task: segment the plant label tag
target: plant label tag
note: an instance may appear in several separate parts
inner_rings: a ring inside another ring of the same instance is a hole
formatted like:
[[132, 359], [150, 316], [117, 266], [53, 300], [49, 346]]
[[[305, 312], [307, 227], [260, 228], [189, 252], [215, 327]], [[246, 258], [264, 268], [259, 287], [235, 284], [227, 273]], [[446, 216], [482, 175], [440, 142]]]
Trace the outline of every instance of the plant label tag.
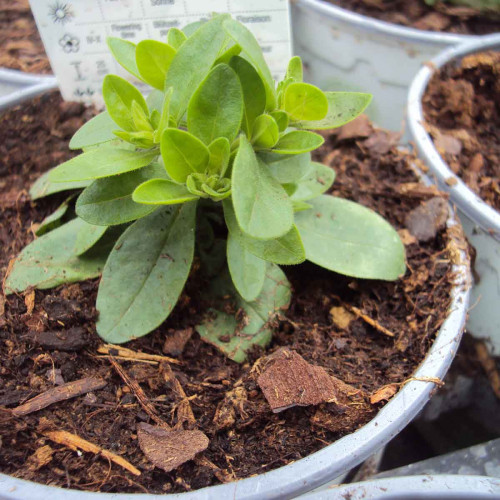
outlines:
[[113, 73], [127, 78], [145, 92], [151, 90], [133, 77], [114, 60], [106, 42], [106, 37], [117, 37], [136, 43], [144, 39], [153, 39], [166, 42], [168, 30], [172, 27], [181, 29], [189, 23], [209, 18], [212, 13], [230, 13], [234, 18], [247, 26], [259, 41], [266, 59], [277, 81], [284, 76], [291, 51], [289, 0], [30, 0], [30, 5], [53, 71], [57, 77], [61, 93], [65, 100], [85, 102], [103, 106], [101, 91], [103, 78], [106, 74]]

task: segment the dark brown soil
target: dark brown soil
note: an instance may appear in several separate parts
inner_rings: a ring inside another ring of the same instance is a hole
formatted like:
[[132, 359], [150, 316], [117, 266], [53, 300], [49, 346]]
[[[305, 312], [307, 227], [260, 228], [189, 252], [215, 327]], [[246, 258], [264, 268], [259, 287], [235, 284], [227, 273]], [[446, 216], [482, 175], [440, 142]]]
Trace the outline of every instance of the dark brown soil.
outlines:
[[326, 0], [329, 2], [351, 11], [388, 22], [427, 31], [436, 31], [460, 34], [479, 35], [498, 32], [500, 28], [500, 13], [484, 12], [472, 8], [439, 1], [433, 6], [427, 5], [424, 0]]
[[[327, 272], [309, 263], [284, 269], [295, 289], [290, 309], [275, 322], [273, 341], [265, 353], [256, 349], [246, 364], [233, 363], [193, 333], [178, 358], [180, 365], [159, 365], [121, 360], [121, 368], [138, 382], [149, 405], [147, 414], [119, 374], [114, 362], [96, 353], [102, 343], [95, 333], [95, 301], [98, 279], [21, 296], [1, 296], [0, 325], [0, 472], [52, 485], [104, 492], [180, 492], [262, 473], [299, 459], [322, 448], [367, 422], [385, 403], [371, 404], [369, 396], [384, 385], [406, 381], [422, 360], [442, 322], [450, 303], [449, 292], [453, 281], [446, 229], [440, 229], [428, 242], [419, 242], [404, 228], [407, 214], [437, 193], [434, 188], [421, 187], [409, 167], [410, 157], [391, 146], [395, 139], [363, 122], [342, 134], [330, 134], [318, 157], [338, 171], [334, 194], [356, 200], [377, 210], [399, 228], [407, 249], [408, 270], [404, 278], [393, 283], [358, 280]], [[66, 140], [89, 112], [78, 106], [62, 103], [55, 93], [0, 117], [1, 150], [0, 211], [1, 272], [4, 276], [9, 262], [33, 237], [31, 227], [58, 206], [57, 198], [32, 202], [25, 191], [35, 177], [57, 162], [67, 158]], [[309, 363], [324, 368], [327, 373], [356, 388], [357, 404], [322, 403], [316, 406], [294, 407], [273, 414], [259, 387], [252, 366], [260, 357], [283, 347], [296, 351]], [[190, 406], [196, 422], [185, 427], [204, 432], [209, 439], [208, 450], [168, 473], [154, 467], [140, 450], [136, 429], [140, 422], [152, 423], [151, 410], [172, 427], [181, 421], [181, 405]], [[173, 314], [154, 333], [126, 345], [132, 350], [161, 355], [166, 338], [188, 338], [182, 333], [197, 323], [207, 308], [201, 294], [207, 283], [199, 271], [194, 271]], [[10, 410], [52, 387], [87, 377], [102, 377], [108, 384], [102, 389], [58, 403], [22, 417], [14, 417]], [[92, 453], [78, 453], [45, 437], [47, 431], [67, 431], [125, 458], [142, 472], [138, 477]], [[393, 339], [355, 315], [339, 314], [342, 309], [354, 307], [395, 335]], [[49, 332], [57, 332], [60, 340], [70, 328], [68, 346], [46, 342]], [[75, 327], [83, 333], [81, 342], [74, 342]], [[185, 390], [189, 403], [179, 397]]]
[[464, 58], [459, 64], [449, 64], [434, 75], [423, 99], [423, 103], [428, 132], [432, 135], [436, 146], [453, 172], [461, 177], [472, 190], [491, 206], [500, 211], [500, 52], [486, 52]]
[[0, 67], [2, 67], [34, 73], [51, 73], [51, 68], [48, 60], [27, 0], [0, 0]]

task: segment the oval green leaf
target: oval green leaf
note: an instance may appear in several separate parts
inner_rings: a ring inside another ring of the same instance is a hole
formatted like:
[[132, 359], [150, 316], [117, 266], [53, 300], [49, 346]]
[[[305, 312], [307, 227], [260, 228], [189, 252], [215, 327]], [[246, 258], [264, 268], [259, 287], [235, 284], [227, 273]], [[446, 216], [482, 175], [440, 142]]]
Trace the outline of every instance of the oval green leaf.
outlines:
[[326, 96], [321, 90], [313, 85], [305, 83], [291, 83], [285, 90], [283, 101], [283, 108], [290, 116], [294, 121], [305, 120], [321, 120], [327, 115], [329, 103]]
[[306, 201], [315, 198], [328, 190], [335, 180], [335, 172], [332, 168], [320, 163], [312, 162], [308, 174], [297, 182], [297, 189], [291, 197], [292, 201]]
[[141, 76], [150, 85], [159, 90], [163, 90], [167, 71], [176, 53], [175, 49], [169, 45], [155, 40], [144, 40], [138, 43], [136, 50], [136, 63]]
[[258, 149], [270, 149], [278, 142], [279, 136], [279, 129], [277, 123], [271, 115], [263, 114], [256, 118], [252, 128], [252, 132], [251, 141], [254, 147]]
[[265, 152], [259, 152], [258, 156], [268, 167], [274, 178], [281, 184], [298, 182], [301, 179], [311, 170], [311, 157], [310, 153], [306, 153], [297, 155], [287, 155]]
[[151, 179], [138, 186], [134, 192], [132, 197], [135, 202], [140, 204], [155, 205], [170, 205], [183, 203], [198, 199], [198, 197], [190, 192], [185, 185], [176, 183], [170, 180], [164, 179]]
[[185, 33], [177, 28], [173, 27], [168, 30], [167, 37], [167, 43], [177, 51], [182, 45], [186, 41], [187, 37]]
[[140, 80], [142, 80], [136, 62], [136, 45], [132, 42], [114, 37], [108, 37], [106, 41], [109, 48], [115, 59], [123, 68]]
[[295, 220], [305, 247], [307, 259], [318, 265], [330, 270], [349, 276], [366, 279], [395, 280], [405, 273], [405, 249], [397, 232], [386, 220], [368, 208], [351, 201], [327, 195], [322, 195], [309, 202], [313, 209], [296, 213]]
[[115, 139], [113, 131], [117, 126], [110, 116], [108, 112], [105, 111], [94, 117], [83, 125], [72, 137], [69, 144], [69, 148], [75, 150], [104, 143]]
[[212, 142], [208, 147], [210, 156], [209, 161], [208, 169], [210, 174], [219, 174], [222, 178], [226, 171], [229, 164], [230, 154], [230, 144], [227, 138], [221, 137]]
[[75, 244], [73, 252], [75, 255], [79, 256], [83, 254], [92, 248], [103, 236], [107, 229], [106, 226], [93, 225], [84, 221], [81, 223], [81, 227], [76, 238]]
[[312, 151], [320, 147], [324, 142], [324, 138], [318, 134], [307, 131], [298, 130], [296, 131], [292, 131], [282, 136], [273, 149], [273, 152], [280, 154], [299, 154]]
[[286, 74], [285, 79], [291, 79], [295, 82], [303, 82], [303, 67], [301, 58], [299, 56], [295, 56], [290, 59], [287, 70]]
[[181, 205], [162, 207], [151, 214], [137, 221], [126, 230], [118, 240], [107, 261], [99, 288], [96, 306], [99, 313], [97, 332], [108, 343], [119, 344], [143, 336], [157, 327], [168, 317], [176, 303], [188, 277], [194, 253], [196, 203], [189, 203]]

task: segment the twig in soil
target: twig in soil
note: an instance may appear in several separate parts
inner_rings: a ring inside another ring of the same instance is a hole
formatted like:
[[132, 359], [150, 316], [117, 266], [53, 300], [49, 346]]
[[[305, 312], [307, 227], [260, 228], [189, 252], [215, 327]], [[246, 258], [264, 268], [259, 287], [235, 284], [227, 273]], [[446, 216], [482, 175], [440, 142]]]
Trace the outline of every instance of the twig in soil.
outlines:
[[188, 398], [182, 386], [168, 364], [160, 364], [160, 371], [165, 381], [174, 393], [175, 397], [181, 401], [177, 405], [177, 414], [178, 426], [182, 426], [184, 420], [190, 424], [195, 424], [196, 420], [193, 413], [190, 403], [190, 398]]
[[362, 312], [361, 310], [354, 306], [346, 305], [346, 307], [358, 317], [377, 330], [382, 333], [393, 338], [395, 334], [367, 315]]
[[107, 459], [127, 470], [131, 473], [137, 476], [141, 475], [140, 471], [126, 460], [123, 458], [115, 454], [77, 436], [66, 431], [47, 431], [42, 434], [55, 443], [63, 445], [75, 451], [79, 449], [91, 453], [102, 456]]
[[477, 341], [475, 344], [475, 348], [478, 359], [484, 370], [486, 374], [491, 385], [492, 389], [496, 396], [500, 399], [500, 375], [496, 367], [496, 364], [494, 360], [490, 355], [484, 342], [482, 341]]
[[50, 389], [12, 410], [12, 414], [17, 417], [21, 417], [42, 409], [57, 402], [63, 401], [97, 390], [104, 388], [107, 384], [103, 379], [92, 377], [88, 377]]
[[150, 401], [138, 383], [138, 382], [128, 375], [120, 364], [115, 360], [113, 356], [109, 356], [109, 360], [121, 378], [134, 394], [144, 410], [159, 426], [167, 430], [171, 430], [171, 427], [163, 420], [158, 415], [154, 406]]
[[149, 362], [162, 363], [182, 364], [179, 360], [165, 356], [157, 355], [134, 351], [130, 349], [110, 344], [105, 344], [97, 349], [97, 353], [103, 354], [117, 358], [127, 358], [127, 360], [133, 360]]

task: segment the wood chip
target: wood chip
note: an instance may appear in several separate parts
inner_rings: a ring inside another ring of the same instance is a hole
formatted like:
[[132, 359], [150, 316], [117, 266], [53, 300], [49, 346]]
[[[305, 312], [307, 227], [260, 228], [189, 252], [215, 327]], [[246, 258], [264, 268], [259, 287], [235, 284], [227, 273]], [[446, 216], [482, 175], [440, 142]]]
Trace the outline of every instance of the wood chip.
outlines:
[[304, 406], [315, 405], [325, 402], [331, 402], [336, 403], [339, 390], [337, 380], [329, 375], [322, 367], [312, 365], [307, 362], [297, 352], [284, 348], [267, 357], [265, 368], [257, 380], [260, 387], [273, 412], [277, 413], [295, 406]]
[[107, 384], [103, 379], [94, 377], [88, 377], [50, 389], [12, 410], [12, 414], [17, 417], [24, 416], [47, 407], [52, 404], [70, 399], [87, 393], [96, 390], [104, 388]]
[[334, 306], [329, 311], [331, 319], [336, 326], [344, 330], [347, 330], [350, 324], [356, 317], [343, 306]]
[[178, 402], [177, 405], [177, 426], [182, 426], [184, 422], [186, 422], [191, 425], [195, 424], [196, 420], [193, 413], [189, 400], [182, 386], [169, 365], [165, 363], [160, 365], [160, 370], [167, 385], [173, 392]]
[[54, 452], [53, 448], [49, 445], [45, 445], [37, 449], [27, 460], [26, 464], [29, 470], [33, 471], [37, 471], [44, 466], [51, 462]]
[[382, 401], [386, 401], [395, 395], [399, 388], [399, 384], [389, 384], [380, 388], [376, 391], [370, 396], [370, 404], [376, 404]]
[[168, 357], [159, 355], [155, 355], [141, 352], [134, 351], [130, 349], [119, 346], [109, 344], [105, 344], [97, 349], [97, 352], [101, 354], [110, 355], [116, 358], [121, 357], [131, 360], [145, 361], [159, 363], [163, 363], [182, 364], [181, 362], [173, 358]]
[[56, 443], [66, 446], [75, 451], [80, 450], [98, 455], [103, 457], [118, 465], [136, 476], [140, 476], [141, 472], [126, 460], [118, 455], [102, 448], [88, 441], [83, 439], [76, 435], [65, 431], [48, 431], [43, 433], [47, 438]]
[[138, 434], [139, 446], [149, 461], [166, 472], [170, 472], [186, 462], [193, 459], [197, 454], [208, 448], [209, 440], [205, 434], [198, 430], [178, 430], [170, 431], [144, 423], [138, 425]]
[[168, 334], [166, 338], [162, 349], [165, 354], [169, 354], [175, 356], [179, 356], [184, 350], [186, 344], [194, 333], [194, 329], [192, 327], [184, 329], [174, 331]]
[[31, 290], [31, 291], [26, 292], [24, 299], [25, 304], [27, 308], [27, 312], [26, 313], [28, 316], [31, 315], [34, 309], [35, 303], [35, 290]]
[[58, 331], [30, 331], [29, 334], [33, 342], [49, 350], [70, 351], [78, 351], [89, 344], [90, 340], [86, 329], [82, 327], [73, 327], [66, 330]]
[[361, 310], [354, 306], [349, 306], [349, 308], [353, 313], [364, 321], [371, 326], [380, 332], [390, 337], [394, 337], [396, 335], [386, 328], [377, 321], [361, 311]]
[[405, 225], [412, 235], [422, 242], [429, 241], [435, 237], [439, 231], [445, 227], [449, 215], [447, 201], [440, 197], [436, 197], [424, 202], [407, 214], [405, 221]]

